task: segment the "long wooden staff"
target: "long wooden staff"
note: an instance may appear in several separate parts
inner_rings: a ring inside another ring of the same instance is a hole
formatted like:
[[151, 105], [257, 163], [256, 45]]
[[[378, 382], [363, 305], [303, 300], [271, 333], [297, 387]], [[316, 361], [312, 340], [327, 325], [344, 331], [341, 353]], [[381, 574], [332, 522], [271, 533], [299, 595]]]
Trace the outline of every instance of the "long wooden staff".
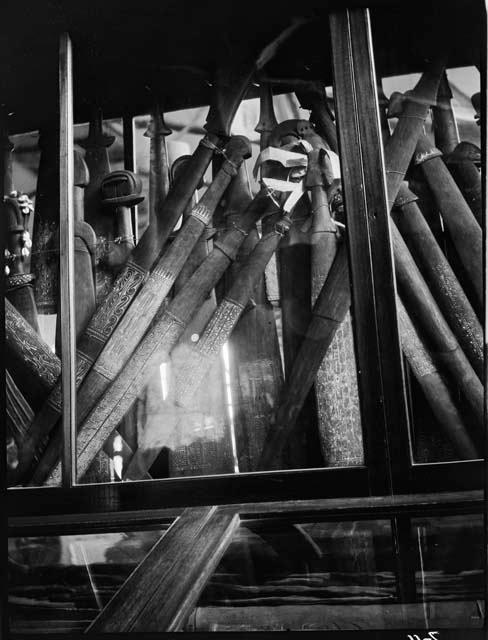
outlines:
[[461, 142], [446, 159], [446, 163], [453, 176], [455, 181], [472, 211], [479, 225], [482, 226], [483, 222], [483, 211], [481, 174], [475, 163], [480, 163], [481, 157], [480, 149], [473, 144], [468, 142]]
[[452, 94], [446, 74], [444, 71], [441, 78], [437, 95], [437, 99], [432, 108], [433, 126], [435, 146], [446, 156], [453, 152], [460, 141], [456, 118], [451, 104]]
[[[267, 194], [260, 193], [235, 223], [234, 227], [226, 232], [214, 245], [214, 249], [168, 306], [159, 313], [130, 359], [83, 424], [78, 437], [78, 469], [82, 474], [106, 439], [117, 425], [144, 386], [153, 366], [161, 362], [171, 351], [181, 336], [192, 316], [199, 307], [236, 255], [239, 248], [250, 229], [269, 207], [274, 205]], [[52, 468], [41, 461], [36, 472], [36, 481], [43, 480]], [[60, 468], [59, 463], [49, 477], [49, 482], [56, 481], [59, 476]]]
[[483, 261], [481, 228], [441, 157], [441, 152], [432, 145], [426, 136], [421, 136], [418, 141], [414, 158], [414, 163], [420, 165], [421, 169], [438, 205], [451, 238], [462, 264], [473, 287], [479, 304], [483, 304], [483, 284], [482, 267]]
[[483, 375], [483, 333], [481, 325], [475, 313], [444, 254], [437, 243], [426, 221], [416, 203], [417, 198], [404, 183], [400, 188], [392, 215], [395, 221], [431, 290], [439, 306], [461, 346], [469, 359], [481, 381]]
[[[116, 376], [138, 344], [173, 285], [177, 275], [205, 227], [210, 222], [213, 212], [230, 180], [236, 172], [236, 167], [250, 152], [249, 142], [244, 137], [234, 137], [226, 149], [226, 159], [218, 175], [174, 241], [162, 256], [121, 320], [114, 328], [106, 342], [93, 367], [79, 384], [79, 390], [77, 396], [77, 423], [81, 424], [97, 400]], [[29, 433], [29, 438], [25, 443], [21, 453], [19, 471], [28, 464], [40, 439], [46, 435], [46, 423], [42, 424], [36, 419]], [[58, 438], [54, 440], [44, 457], [56, 458], [56, 443], [62, 438], [60, 433]]]

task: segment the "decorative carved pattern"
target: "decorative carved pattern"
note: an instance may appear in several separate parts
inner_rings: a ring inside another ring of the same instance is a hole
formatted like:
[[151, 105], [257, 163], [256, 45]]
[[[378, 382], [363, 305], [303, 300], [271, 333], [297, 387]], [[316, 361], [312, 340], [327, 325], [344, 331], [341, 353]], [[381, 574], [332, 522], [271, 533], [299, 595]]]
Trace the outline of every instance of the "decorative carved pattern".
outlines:
[[164, 359], [164, 354], [168, 354], [175, 345], [185, 329], [185, 323], [169, 312], [165, 312], [159, 321], [154, 324], [128, 363], [102, 397], [84, 423], [78, 437], [78, 472], [80, 476], [85, 472], [94, 457], [105, 441], [120, 422], [146, 384], [154, 365]]
[[214, 313], [200, 339], [190, 351], [184, 362], [179, 367], [175, 388], [175, 400], [179, 405], [188, 407], [192, 405], [192, 399], [206, 376], [212, 362], [230, 335], [244, 309], [243, 305], [225, 298], [220, 304]]
[[59, 416], [62, 412], [62, 386], [58, 382], [52, 390], [47, 400], [47, 403]]
[[38, 377], [44, 381], [50, 388], [54, 386], [61, 372], [60, 361], [52, 351], [41, 340], [30, 326], [16, 310], [10, 304], [6, 304], [5, 323], [6, 321], [6, 342], [17, 352], [22, 354], [27, 367], [34, 371]]
[[86, 330], [86, 334], [98, 341], [103, 342], [109, 337], [122, 316], [130, 304], [135, 295], [147, 276], [147, 272], [134, 263], [128, 262], [118, 277], [111, 292], [98, 309], [89, 324]]
[[76, 376], [76, 388], [78, 389], [83, 381], [86, 375], [90, 369], [93, 363], [91, 359], [82, 352], [77, 351]]
[[7, 277], [7, 292], [17, 288], [31, 284], [35, 278], [34, 274], [30, 274], [14, 274]]
[[219, 304], [219, 305], [207, 326], [204, 333], [195, 348], [204, 356], [211, 357], [217, 354], [230, 335], [245, 307], [241, 304], [226, 298]]
[[191, 216], [202, 222], [206, 225], [209, 223], [212, 217], [212, 212], [208, 207], [201, 203], [198, 203], [191, 211]]
[[35, 276], [34, 289], [36, 304], [39, 313], [44, 314], [53, 314], [57, 312], [57, 305], [59, 286], [59, 254], [57, 222], [48, 222], [40, 220], [36, 227], [34, 237], [34, 243], [32, 251], [32, 271]]

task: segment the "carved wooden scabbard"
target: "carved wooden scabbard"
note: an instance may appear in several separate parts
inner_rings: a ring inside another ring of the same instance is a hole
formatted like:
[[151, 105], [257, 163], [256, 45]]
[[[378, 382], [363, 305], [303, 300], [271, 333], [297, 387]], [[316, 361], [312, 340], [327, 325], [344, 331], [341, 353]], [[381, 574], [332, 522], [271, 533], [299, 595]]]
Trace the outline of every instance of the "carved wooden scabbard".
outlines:
[[437, 99], [432, 108], [433, 128], [434, 134], [435, 146], [445, 155], [452, 153], [459, 142], [459, 136], [457, 124], [454, 112], [451, 104], [452, 94], [446, 74], [444, 71], [441, 78], [437, 94]]
[[444, 254], [437, 243], [425, 219], [419, 209], [416, 202], [417, 198], [404, 183], [401, 187], [395, 205], [393, 217], [433, 294], [441, 310], [481, 381], [483, 375], [483, 331], [475, 313]]
[[179, 372], [179, 376], [175, 382], [176, 402], [182, 406], [191, 407], [193, 395], [205, 378], [210, 367], [220, 353], [222, 347], [229, 338], [244, 310], [271, 256], [277, 248], [283, 236], [289, 230], [290, 221], [286, 217], [276, 223], [276, 229], [261, 238], [237, 273], [229, 290], [220, 303], [201, 336], [188, 355], [184, 366]]
[[416, 149], [414, 162], [420, 166], [442, 214], [445, 225], [449, 231], [452, 241], [477, 297], [477, 301], [481, 306], [483, 302], [483, 281], [482, 266], [483, 262], [481, 229], [472, 212], [441, 157], [441, 152], [434, 147], [426, 137], [422, 136], [419, 140]]
[[59, 213], [58, 144], [55, 132], [47, 131], [40, 131], [39, 144], [41, 151], [36, 193], [36, 214], [34, 223], [31, 270], [35, 278], [34, 283], [34, 293], [38, 314], [56, 314], [57, 308], [59, 285]]
[[341, 242], [325, 283], [312, 310], [312, 318], [305, 336], [295, 358], [294, 364], [288, 376], [273, 428], [269, 431], [258, 466], [262, 471], [274, 468], [282, 450], [294, 428], [295, 424], [304, 402], [312, 386], [317, 372], [337, 329], [343, 321], [350, 306], [350, 294], [347, 251], [345, 244]]
[[463, 459], [476, 459], [478, 456], [476, 448], [471, 437], [468, 433], [448, 387], [439, 373], [437, 366], [414, 326], [401, 300], [397, 296], [397, 307], [402, 349], [413, 373], [419, 383], [430, 406], [440, 426], [454, 445], [457, 453]]
[[472, 144], [467, 142], [461, 142], [446, 159], [446, 163], [453, 176], [455, 181], [472, 211], [479, 225], [482, 226], [483, 220], [482, 185], [480, 169], [475, 165], [480, 163], [481, 159], [481, 153], [479, 148]]
[[[327, 466], [342, 466], [363, 463], [361, 424], [356, 364], [351, 316], [349, 311], [337, 331], [317, 372], [315, 380], [315, 388], [319, 425], [319, 433], [324, 461]], [[332, 181], [332, 176], [326, 179], [322, 166], [325, 161], [331, 175], [331, 169], [327, 159], [320, 159], [316, 151], [309, 155], [309, 165], [306, 181], [311, 191], [312, 207], [311, 256], [312, 304], [315, 302], [326, 280], [340, 242], [337, 227], [331, 217], [326, 188]]]
[[[92, 411], [82, 426], [79, 434], [78, 443], [79, 454], [78, 469], [82, 473], [108, 436], [117, 425], [144, 386], [152, 366], [161, 362], [173, 348], [193, 315], [235, 256], [247, 233], [270, 205], [269, 197], [259, 193], [232, 229], [225, 233], [221, 239], [214, 243], [214, 249], [171, 303], [158, 315], [124, 368]], [[59, 473], [59, 464], [50, 477], [53, 481]]]

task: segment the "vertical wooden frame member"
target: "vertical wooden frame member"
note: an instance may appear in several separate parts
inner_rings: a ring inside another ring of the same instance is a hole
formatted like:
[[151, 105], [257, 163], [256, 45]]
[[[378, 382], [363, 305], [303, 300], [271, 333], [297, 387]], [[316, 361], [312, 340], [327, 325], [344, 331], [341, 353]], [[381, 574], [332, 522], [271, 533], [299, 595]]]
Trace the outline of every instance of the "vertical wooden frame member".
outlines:
[[[128, 113], [123, 115], [123, 142], [124, 164], [124, 168], [135, 173], [135, 159], [134, 136], [134, 121], [131, 114]], [[131, 206], [131, 218], [132, 228], [135, 244], [138, 240], [138, 214], [137, 205]]]
[[76, 342], [75, 333], [74, 274], [74, 214], [73, 191], [74, 170], [73, 161], [73, 93], [72, 70], [72, 46], [70, 37], [66, 32], [60, 35], [59, 50], [59, 109], [60, 149], [60, 222], [59, 226], [60, 242], [60, 309], [61, 331], [62, 429], [63, 433], [62, 484], [65, 488], [73, 487], [76, 480], [76, 400], [75, 367]]
[[346, 208], [350, 271], [352, 283], [352, 301], [357, 353], [365, 454], [372, 493], [386, 493], [399, 490], [400, 483], [408, 471], [404, 464], [398, 474], [396, 468], [390, 473], [387, 457], [390, 446], [388, 434], [399, 429], [404, 433], [407, 425], [406, 400], [404, 392], [401, 353], [396, 322], [395, 287], [384, 164], [369, 15], [367, 9], [354, 9], [332, 13], [330, 19], [335, 95], [344, 195]]

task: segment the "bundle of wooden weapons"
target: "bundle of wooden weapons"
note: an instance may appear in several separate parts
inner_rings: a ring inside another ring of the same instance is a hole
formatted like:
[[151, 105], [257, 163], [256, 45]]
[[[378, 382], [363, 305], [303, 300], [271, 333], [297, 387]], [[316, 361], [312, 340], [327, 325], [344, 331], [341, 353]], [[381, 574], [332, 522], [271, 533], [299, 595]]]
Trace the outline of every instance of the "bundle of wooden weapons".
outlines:
[[[297, 94], [302, 106], [311, 110], [310, 120], [275, 121], [270, 86], [261, 83], [261, 152], [257, 166], [262, 190], [252, 196], [244, 163], [252, 153], [247, 138], [229, 135], [233, 117], [258, 68], [254, 63], [241, 71], [219, 73], [204, 135], [193, 155], [181, 161], [171, 180], [164, 140], [168, 133], [159, 106], [155, 106], [147, 134], [150, 139], [149, 227], [135, 245], [129, 209], [143, 198], [139, 178], [129, 171], [110, 171], [107, 148], [113, 140], [103, 134], [101, 112], [95, 110], [84, 158], [75, 156], [77, 364], [77, 472], [82, 481], [109, 479], [110, 444], [118, 434], [124, 479], [187, 475], [363, 463], [361, 426], [346, 245], [347, 203], [342, 203], [340, 181], [332, 170], [331, 151], [337, 151], [337, 136], [323, 87], [314, 84]], [[393, 247], [398, 288], [398, 316], [402, 348], [411, 373], [457, 458], [470, 459], [480, 456], [483, 422], [483, 342], [479, 317], [482, 302], [481, 189], [477, 148], [459, 141], [444, 67], [434, 63], [406, 96], [393, 95], [382, 119]], [[6, 302], [7, 394], [9, 426], [18, 454], [10, 469], [11, 484], [60, 483], [61, 419], [60, 360], [40, 337], [35, 314], [57, 311], [56, 205], [49, 155], [56, 146], [44, 138], [37, 199], [32, 276], [25, 268], [26, 251], [9, 246], [18, 282]], [[136, 448], [143, 435], [137, 417], [137, 406], [148, 408], [162, 362], [168, 365], [170, 380], [151, 451]], [[8, 238], [27, 238], [18, 217], [28, 202], [9, 196]], [[199, 200], [196, 196], [212, 158], [214, 162], [213, 180]], [[424, 123], [432, 106], [435, 146], [425, 134]], [[266, 291], [280, 291], [280, 314]], [[270, 283], [269, 262], [274, 260], [278, 282]], [[387, 116], [398, 118], [391, 134]]]

